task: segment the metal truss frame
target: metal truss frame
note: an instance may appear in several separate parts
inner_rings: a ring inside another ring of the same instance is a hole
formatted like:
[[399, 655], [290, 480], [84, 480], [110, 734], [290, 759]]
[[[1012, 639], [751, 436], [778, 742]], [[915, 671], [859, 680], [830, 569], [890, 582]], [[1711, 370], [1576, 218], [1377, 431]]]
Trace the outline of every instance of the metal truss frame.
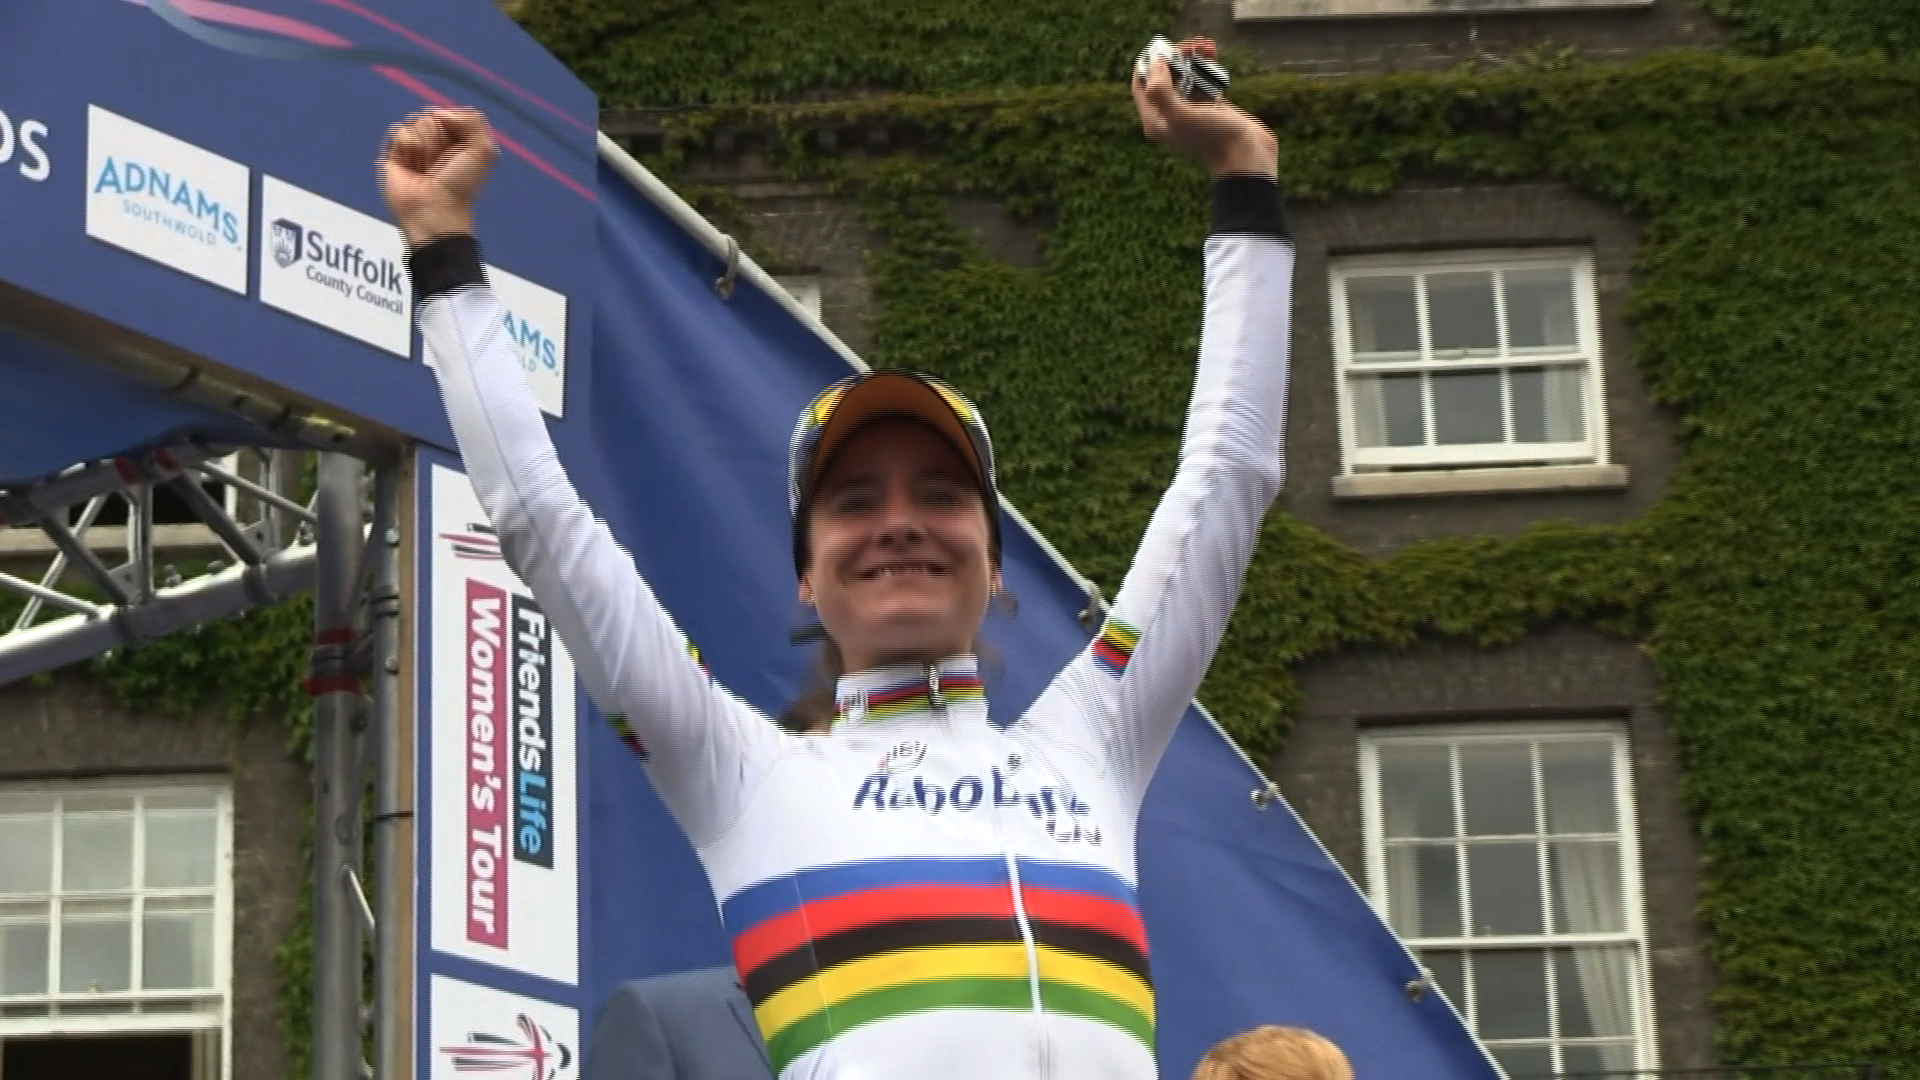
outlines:
[[[38, 574], [28, 578], [0, 570], [0, 593], [26, 597], [16, 616], [0, 624], [0, 685], [118, 648], [135, 646], [197, 624], [284, 599], [313, 586], [315, 562], [314, 510], [285, 496], [291, 471], [300, 466], [301, 451], [238, 449], [237, 454], [254, 460], [259, 483], [218, 463], [236, 448], [187, 443], [146, 453], [78, 464], [45, 481], [0, 491], [0, 526], [33, 526], [52, 543], [52, 554]], [[217, 541], [223, 555], [192, 576], [183, 575], [155, 545], [154, 496], [161, 489], [173, 493]], [[97, 544], [100, 514], [116, 499], [126, 504], [123, 544]], [[234, 514], [205, 489], [205, 482], [223, 483], [238, 494]], [[100, 548], [122, 547], [119, 560], [110, 566]]]

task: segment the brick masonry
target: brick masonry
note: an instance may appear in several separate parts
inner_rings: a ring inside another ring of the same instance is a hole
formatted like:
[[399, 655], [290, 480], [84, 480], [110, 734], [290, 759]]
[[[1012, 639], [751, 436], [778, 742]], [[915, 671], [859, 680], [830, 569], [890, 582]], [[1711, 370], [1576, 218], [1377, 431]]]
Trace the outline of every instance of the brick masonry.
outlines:
[[310, 877], [300, 849], [310, 785], [305, 770], [288, 757], [284, 727], [264, 722], [238, 727], [214, 710], [186, 720], [137, 715], [124, 709], [110, 696], [76, 676], [61, 676], [47, 689], [22, 683], [0, 688], [0, 784], [10, 780], [200, 775], [228, 779], [233, 791], [233, 852], [232, 1027], [234, 1080], [278, 1080], [287, 1074], [285, 1046], [279, 1025], [279, 982], [273, 955], [285, 940]]

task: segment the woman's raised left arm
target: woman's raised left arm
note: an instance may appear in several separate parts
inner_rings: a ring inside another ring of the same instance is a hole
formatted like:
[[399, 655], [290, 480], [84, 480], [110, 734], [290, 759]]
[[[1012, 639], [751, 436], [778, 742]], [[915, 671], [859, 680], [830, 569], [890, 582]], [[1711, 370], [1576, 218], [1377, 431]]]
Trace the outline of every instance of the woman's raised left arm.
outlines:
[[1075, 724], [1126, 788], [1140, 797], [1214, 656], [1241, 588], [1267, 512], [1281, 488], [1294, 248], [1284, 224], [1273, 137], [1258, 121], [1230, 105], [1191, 105], [1172, 95], [1163, 64], [1153, 74], [1134, 88], [1148, 134], [1206, 160], [1213, 170], [1212, 226], [1205, 252], [1205, 301], [1200, 355], [1176, 476], [1154, 514], [1099, 635], [1060, 675], [1029, 714], [1038, 722]]

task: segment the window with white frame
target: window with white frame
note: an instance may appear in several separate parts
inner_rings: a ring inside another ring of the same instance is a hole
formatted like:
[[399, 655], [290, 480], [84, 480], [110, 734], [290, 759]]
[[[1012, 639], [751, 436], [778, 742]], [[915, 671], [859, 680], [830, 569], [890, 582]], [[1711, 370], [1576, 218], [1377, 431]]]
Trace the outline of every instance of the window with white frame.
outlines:
[[1647, 949], [1626, 737], [1617, 725], [1525, 727], [1504, 724], [1374, 734], [1361, 742], [1361, 771], [1370, 889], [1374, 901], [1509, 1077], [1578, 1077], [1656, 1068]]
[[7, 1075], [70, 1075], [79, 1062], [111, 1063], [117, 1054], [174, 1055], [182, 1080], [210, 1080], [224, 1075], [230, 1004], [231, 875], [230, 798], [226, 786], [213, 782], [139, 782], [12, 783], [0, 785], [0, 1066]]
[[1354, 257], [1335, 261], [1330, 282], [1344, 462], [1347, 472], [1601, 463], [1605, 460], [1605, 429], [1593, 264], [1589, 253], [1564, 251], [1497, 252]]

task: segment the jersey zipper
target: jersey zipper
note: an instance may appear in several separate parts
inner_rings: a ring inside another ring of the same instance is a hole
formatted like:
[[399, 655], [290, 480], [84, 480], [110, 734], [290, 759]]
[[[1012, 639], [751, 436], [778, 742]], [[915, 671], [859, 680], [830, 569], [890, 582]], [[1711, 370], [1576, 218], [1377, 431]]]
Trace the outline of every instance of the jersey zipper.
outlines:
[[937, 663], [931, 663], [926, 666], [926, 680], [928, 687], [929, 700], [931, 708], [944, 719], [946, 707], [940, 684], [940, 670]]
[[1002, 838], [1003, 853], [1008, 871], [1016, 921], [1020, 929], [1027, 958], [1030, 993], [1036, 1030], [1037, 1074], [1042, 1077], [1050, 1076], [1048, 1046], [1050, 1035], [1047, 1029], [1045, 1011], [1042, 1002], [1037, 947], [1030, 919], [1024, 903], [1024, 892], [1016, 857]]

